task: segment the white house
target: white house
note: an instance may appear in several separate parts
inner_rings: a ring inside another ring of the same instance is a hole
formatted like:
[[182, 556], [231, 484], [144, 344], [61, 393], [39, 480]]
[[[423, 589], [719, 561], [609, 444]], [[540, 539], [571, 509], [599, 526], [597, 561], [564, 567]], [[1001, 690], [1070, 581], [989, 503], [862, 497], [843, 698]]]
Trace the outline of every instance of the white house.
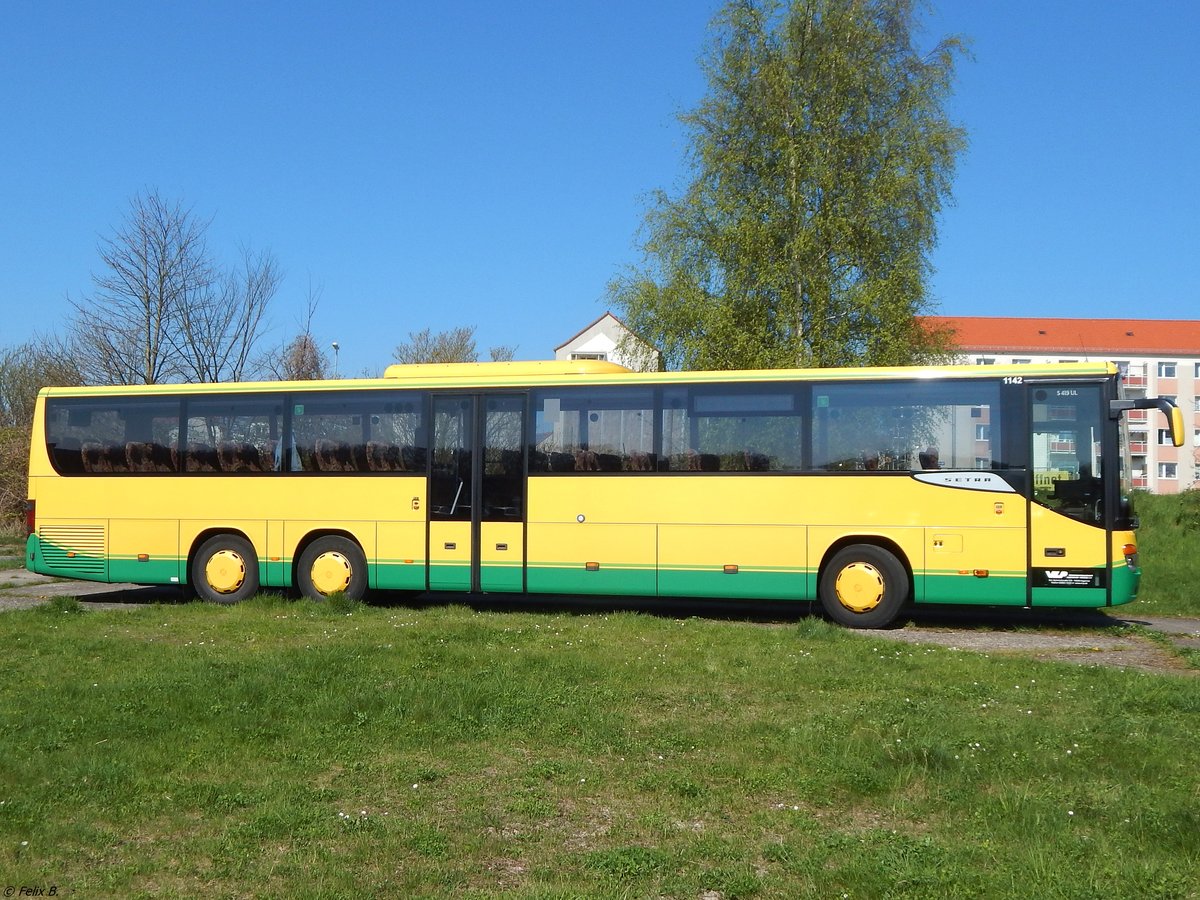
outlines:
[[611, 361], [635, 371], [659, 371], [662, 367], [662, 353], [640, 340], [611, 312], [607, 312], [555, 349], [555, 359], [563, 361], [585, 359]]

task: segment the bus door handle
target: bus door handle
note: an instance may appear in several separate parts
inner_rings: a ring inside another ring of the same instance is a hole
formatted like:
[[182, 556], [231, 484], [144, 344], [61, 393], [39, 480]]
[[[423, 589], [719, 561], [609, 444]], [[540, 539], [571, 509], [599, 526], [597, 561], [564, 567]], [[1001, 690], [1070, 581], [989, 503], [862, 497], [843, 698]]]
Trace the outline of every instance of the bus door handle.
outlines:
[[1046, 547], [1043, 554], [1047, 557], [1056, 558], [1061, 558], [1066, 556], [1066, 549], [1061, 547]]

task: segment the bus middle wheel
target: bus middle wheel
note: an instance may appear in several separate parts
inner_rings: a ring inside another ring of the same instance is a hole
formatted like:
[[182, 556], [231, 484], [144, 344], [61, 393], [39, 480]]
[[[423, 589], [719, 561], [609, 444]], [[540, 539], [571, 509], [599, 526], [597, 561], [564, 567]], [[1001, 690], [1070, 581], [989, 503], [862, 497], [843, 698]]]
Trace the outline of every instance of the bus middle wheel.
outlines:
[[356, 542], [341, 536], [326, 536], [313, 541], [301, 555], [297, 570], [297, 584], [301, 593], [306, 597], [315, 600], [323, 600], [334, 594], [339, 593], [352, 600], [361, 600], [365, 593], [368, 579], [366, 558]]

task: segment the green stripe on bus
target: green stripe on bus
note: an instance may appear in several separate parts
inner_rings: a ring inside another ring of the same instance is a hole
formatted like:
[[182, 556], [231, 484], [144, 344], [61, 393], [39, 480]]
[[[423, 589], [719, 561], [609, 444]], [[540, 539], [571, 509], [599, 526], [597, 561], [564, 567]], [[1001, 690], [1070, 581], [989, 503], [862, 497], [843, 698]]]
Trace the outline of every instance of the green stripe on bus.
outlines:
[[735, 573], [726, 573], [722, 567], [660, 570], [658, 578], [658, 594], [664, 596], [777, 600], [811, 600], [815, 595], [815, 574], [801, 570], [780, 568], [741, 568]]
[[153, 558], [141, 561], [134, 557], [109, 557], [109, 582], [128, 582], [140, 584], [180, 584], [181, 570], [186, 567], [184, 562], [176, 557]]
[[426, 584], [426, 566], [424, 560], [414, 560], [410, 563], [390, 561], [379, 561], [372, 569], [376, 579], [371, 586], [381, 590], [424, 591]]
[[597, 571], [587, 571], [581, 563], [572, 567], [535, 565], [531, 564], [527, 571], [527, 584], [530, 592], [654, 596], [657, 592], [657, 574], [654, 566], [624, 567], [603, 564]]
[[924, 595], [920, 592], [921, 573], [916, 573], [917, 592], [920, 602], [930, 603], [995, 605], [1025, 605], [1027, 580], [1024, 573], [1000, 574], [992, 572], [986, 577], [976, 577], [972, 575], [930, 573], [924, 573]]

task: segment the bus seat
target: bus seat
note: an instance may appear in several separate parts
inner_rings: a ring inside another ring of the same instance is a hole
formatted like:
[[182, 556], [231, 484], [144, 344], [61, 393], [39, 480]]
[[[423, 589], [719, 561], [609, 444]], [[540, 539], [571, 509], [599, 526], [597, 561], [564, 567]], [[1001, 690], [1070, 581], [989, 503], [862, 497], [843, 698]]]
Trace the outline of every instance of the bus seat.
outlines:
[[111, 462], [108, 458], [105, 446], [98, 442], [84, 442], [81, 446], [81, 453], [84, 471], [90, 473], [104, 473], [114, 471]]
[[325, 438], [317, 440], [315, 448], [315, 454], [318, 470], [328, 472], [353, 471], [353, 465], [350, 455], [349, 445], [344, 443]]
[[209, 445], [198, 442], [188, 442], [186, 449], [186, 470], [190, 472], [213, 472], [218, 470], [218, 459], [216, 451]]
[[575, 457], [569, 453], [558, 451], [554, 451], [549, 454], [549, 471], [560, 472], [575, 471]]
[[414, 472], [423, 472], [426, 467], [426, 462], [427, 456], [425, 448], [421, 447], [407, 446], [402, 446], [400, 450], [401, 469], [405, 471]]
[[596, 466], [596, 470], [608, 472], [620, 471], [622, 467], [621, 457], [619, 455], [610, 453], [595, 453]]
[[138, 472], [151, 472], [155, 471], [150, 443], [136, 441], [130, 441], [125, 444], [124, 451], [125, 460], [129, 471]]
[[217, 452], [219, 468], [222, 472], [235, 472], [244, 470], [244, 465], [239, 456], [239, 445], [232, 441], [220, 441], [217, 446]]

